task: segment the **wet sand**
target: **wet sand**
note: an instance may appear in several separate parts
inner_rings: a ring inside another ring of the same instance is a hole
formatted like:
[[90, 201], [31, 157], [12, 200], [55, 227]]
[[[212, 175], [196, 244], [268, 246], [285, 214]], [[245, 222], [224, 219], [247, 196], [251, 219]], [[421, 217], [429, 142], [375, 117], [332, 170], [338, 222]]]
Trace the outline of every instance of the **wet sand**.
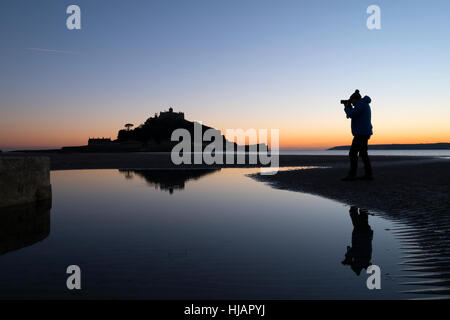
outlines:
[[[233, 167], [258, 167], [261, 165], [242, 164], [244, 165], [212, 165], [208, 166], [204, 165], [185, 165], [177, 166], [172, 163], [170, 153], [69, 153], [29, 152], [25, 153], [11, 152], [1, 154], [4, 156], [11, 156], [15, 157], [20, 156], [45, 156], [50, 158], [51, 162], [51, 170], [95, 169], [122, 169], [133, 168], [138, 169], [161, 168], [210, 168]], [[279, 165], [282, 167], [301, 166], [324, 166], [343, 167], [347, 166], [347, 157], [343, 156], [288, 155], [280, 155], [280, 161]], [[393, 162], [400, 163], [428, 159], [423, 157], [389, 156], [375, 156], [371, 158], [375, 165], [380, 165]]]
[[[319, 195], [349, 204], [374, 210], [384, 211], [399, 214], [406, 211], [446, 212], [450, 215], [450, 160], [425, 158], [406, 161], [391, 161], [385, 162], [373, 161], [375, 181], [356, 181], [348, 182], [339, 180], [345, 176], [348, 170], [341, 163], [331, 164], [331, 168], [304, 170], [296, 170], [282, 171], [272, 176], [252, 175], [257, 179], [268, 183], [277, 188], [305, 192]], [[359, 174], [363, 174], [361, 167]]]

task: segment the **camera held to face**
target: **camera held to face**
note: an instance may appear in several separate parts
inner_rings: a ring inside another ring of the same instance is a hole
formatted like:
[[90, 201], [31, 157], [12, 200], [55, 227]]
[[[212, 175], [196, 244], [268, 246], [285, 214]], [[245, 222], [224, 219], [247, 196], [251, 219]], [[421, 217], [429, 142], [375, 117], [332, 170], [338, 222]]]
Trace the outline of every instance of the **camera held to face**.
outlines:
[[350, 105], [355, 102], [359, 100], [361, 100], [362, 96], [360, 94], [359, 90], [355, 90], [355, 91], [350, 97], [348, 100], [340, 100], [340, 103], [346, 106]]

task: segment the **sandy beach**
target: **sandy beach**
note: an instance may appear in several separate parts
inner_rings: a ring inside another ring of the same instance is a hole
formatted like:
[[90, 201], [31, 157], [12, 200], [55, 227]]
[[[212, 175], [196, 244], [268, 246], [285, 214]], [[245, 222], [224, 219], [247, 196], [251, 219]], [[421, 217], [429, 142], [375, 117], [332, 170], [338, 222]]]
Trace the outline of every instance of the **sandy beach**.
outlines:
[[320, 169], [282, 171], [272, 176], [252, 175], [257, 179], [268, 183], [272, 186], [277, 188], [316, 194], [352, 205], [370, 209], [389, 212], [395, 215], [407, 211], [438, 212], [450, 212], [450, 186], [448, 182], [450, 177], [450, 161], [446, 159], [434, 159], [430, 158], [403, 160], [397, 158], [393, 159], [381, 159], [373, 157], [375, 181], [359, 181], [347, 182], [339, 180], [347, 174], [344, 160], [327, 164], [331, 167]]
[[[221, 165], [174, 165], [171, 160], [170, 153], [73, 153], [51, 152], [5, 152], [0, 156], [9, 157], [38, 156], [50, 157], [51, 163], [51, 170], [99, 169], [124, 169], [128, 168], [139, 169], [162, 168], [209, 168], [242, 167], [260, 167], [260, 165], [247, 164]], [[342, 167], [346, 167], [348, 160], [346, 156], [334, 155], [280, 155], [279, 160], [279, 167], [311, 166]], [[409, 163], [420, 161], [432, 161], [433, 158], [404, 156], [371, 156], [374, 166], [396, 163], [396, 164]]]

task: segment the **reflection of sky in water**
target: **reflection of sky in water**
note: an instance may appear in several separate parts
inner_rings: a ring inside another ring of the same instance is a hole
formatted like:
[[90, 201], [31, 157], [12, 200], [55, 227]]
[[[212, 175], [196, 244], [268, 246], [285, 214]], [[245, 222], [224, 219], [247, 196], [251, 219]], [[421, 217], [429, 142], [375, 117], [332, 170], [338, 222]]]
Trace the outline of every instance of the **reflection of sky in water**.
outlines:
[[[154, 175], [147, 177], [134, 173], [127, 179], [125, 173], [117, 170], [52, 171], [53, 199], [50, 234], [46, 239], [31, 246], [0, 256], [0, 297], [55, 297], [192, 298], [282, 298], [289, 299], [314, 298], [405, 298], [399, 294], [398, 280], [389, 275], [398, 274], [399, 245], [388, 229], [392, 224], [378, 217], [369, 216], [369, 224], [374, 231], [371, 262], [382, 268], [382, 291], [369, 291], [366, 287], [367, 276], [364, 269], [359, 277], [347, 266], [342, 265], [347, 246], [351, 246], [353, 228], [348, 207], [336, 202], [310, 195], [273, 189], [246, 176], [258, 169], [223, 169], [185, 181], [184, 188], [172, 193], [149, 186], [149, 178], [153, 185], [158, 183]], [[65, 268], [72, 263], [82, 268], [82, 292], [69, 292], [65, 287]]]

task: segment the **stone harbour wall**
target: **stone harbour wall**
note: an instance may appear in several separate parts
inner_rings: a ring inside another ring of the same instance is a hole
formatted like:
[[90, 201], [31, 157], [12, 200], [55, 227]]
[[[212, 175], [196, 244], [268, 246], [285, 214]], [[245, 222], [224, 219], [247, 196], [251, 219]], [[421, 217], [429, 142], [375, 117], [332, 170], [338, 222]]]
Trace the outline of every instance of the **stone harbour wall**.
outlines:
[[49, 200], [52, 196], [50, 180], [50, 161], [48, 157], [30, 157], [0, 157], [0, 208], [29, 203], [44, 200]]

